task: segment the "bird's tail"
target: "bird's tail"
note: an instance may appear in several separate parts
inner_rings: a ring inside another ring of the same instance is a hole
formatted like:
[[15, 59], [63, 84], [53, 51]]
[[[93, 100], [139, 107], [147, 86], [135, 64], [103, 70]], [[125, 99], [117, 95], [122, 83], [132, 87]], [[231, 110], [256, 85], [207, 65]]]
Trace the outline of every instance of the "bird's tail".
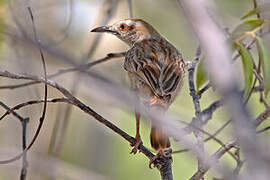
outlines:
[[[153, 121], [151, 123], [151, 131], [150, 136], [151, 144], [152, 148], [153, 148], [158, 151], [160, 150], [167, 149], [170, 147], [170, 143], [168, 133], [166, 128], [161, 125], [158, 124]], [[165, 114], [166, 109], [163, 107], [159, 105], [153, 105], [152, 107], [151, 105], [151, 110], [155, 112], [161, 112], [161, 114]]]

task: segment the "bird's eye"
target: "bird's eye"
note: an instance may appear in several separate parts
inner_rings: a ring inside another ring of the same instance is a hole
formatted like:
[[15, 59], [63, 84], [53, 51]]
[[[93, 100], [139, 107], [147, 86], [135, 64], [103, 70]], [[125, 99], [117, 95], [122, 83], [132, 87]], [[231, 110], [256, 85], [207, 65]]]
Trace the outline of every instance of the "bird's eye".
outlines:
[[125, 24], [121, 24], [120, 27], [121, 30], [124, 30], [125, 28]]

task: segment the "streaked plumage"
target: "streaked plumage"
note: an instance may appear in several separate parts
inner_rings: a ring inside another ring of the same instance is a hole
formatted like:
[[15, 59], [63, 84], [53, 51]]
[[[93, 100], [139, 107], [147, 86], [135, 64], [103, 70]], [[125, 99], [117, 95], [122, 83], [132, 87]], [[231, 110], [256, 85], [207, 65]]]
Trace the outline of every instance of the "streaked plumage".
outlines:
[[[128, 73], [131, 84], [131, 88], [135, 91], [143, 105], [145, 107], [150, 110], [157, 110], [165, 113], [171, 104], [175, 99], [183, 83], [184, 71], [184, 62], [181, 55], [178, 50], [156, 31], [151, 25], [140, 19], [126, 19], [117, 22], [111, 26], [105, 26], [94, 29], [93, 32], [108, 32], [113, 34], [125, 42], [131, 47], [128, 51], [125, 57], [124, 68]], [[152, 123], [150, 138], [152, 147], [156, 150], [160, 151], [168, 149], [170, 147], [170, 143], [167, 130], [153, 122]], [[137, 129], [136, 139], [140, 140], [139, 131], [138, 126]], [[138, 125], [139, 117], [137, 113], [136, 119]], [[137, 149], [133, 149], [132, 153], [136, 153]], [[135, 148], [138, 148], [139, 144], [135, 144]]]

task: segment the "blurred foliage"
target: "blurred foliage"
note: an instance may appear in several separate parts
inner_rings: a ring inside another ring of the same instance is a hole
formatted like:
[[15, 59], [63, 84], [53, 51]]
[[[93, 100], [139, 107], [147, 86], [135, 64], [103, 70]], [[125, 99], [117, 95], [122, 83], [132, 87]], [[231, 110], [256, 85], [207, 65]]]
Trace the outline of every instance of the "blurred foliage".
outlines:
[[266, 98], [270, 90], [270, 53], [268, 49], [266, 49], [264, 44], [262, 38], [261, 38], [257, 36], [256, 38], [257, 40], [257, 45], [259, 53], [259, 58], [262, 62], [263, 66], [263, 76], [265, 92], [265, 93]]
[[267, 3], [262, 6], [255, 8], [254, 9], [250, 11], [241, 18], [241, 20], [242, 20], [255, 15], [260, 14], [267, 12], [269, 13], [270, 9], [270, 3]]
[[253, 85], [253, 61], [251, 53], [241, 44], [235, 44], [237, 45], [235, 46], [240, 48], [240, 52], [242, 61], [244, 74], [245, 84], [245, 96], [244, 94], [245, 100], [251, 92]]
[[231, 35], [231, 39], [234, 40], [235, 40], [245, 33], [251, 31], [259, 26], [263, 24], [264, 20], [262, 19], [254, 18], [256, 19], [249, 19], [240, 24], [232, 31]]

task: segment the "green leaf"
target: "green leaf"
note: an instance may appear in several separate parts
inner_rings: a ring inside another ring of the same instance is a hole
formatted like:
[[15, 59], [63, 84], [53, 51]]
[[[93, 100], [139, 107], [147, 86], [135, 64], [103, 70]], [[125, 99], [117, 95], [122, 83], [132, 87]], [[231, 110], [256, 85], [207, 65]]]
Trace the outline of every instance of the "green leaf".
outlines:
[[208, 81], [208, 77], [203, 68], [203, 62], [202, 64], [203, 59], [201, 60], [200, 60], [197, 66], [196, 71], [196, 92], [198, 92], [203, 85]]
[[250, 11], [241, 18], [241, 20], [245, 19], [251, 16], [259, 13], [263, 13], [269, 11], [270, 11], [270, 3], [265, 3], [267, 4], [263, 4], [263, 6], [261, 6]]
[[236, 44], [236, 46], [240, 48], [240, 52], [242, 61], [244, 75], [245, 83], [245, 92], [244, 99], [246, 99], [250, 93], [252, 89], [253, 85], [253, 62], [251, 53], [241, 44]]
[[260, 37], [256, 37], [257, 41], [257, 46], [259, 53], [259, 57], [262, 61], [263, 75], [264, 84], [265, 92], [265, 94], [266, 98], [270, 90], [270, 53], [265, 47], [263, 41]]
[[250, 11], [242, 17], [241, 16], [241, 20], [245, 19], [253, 15], [257, 14], [261, 12], [261, 9], [260, 8], [256, 8]]
[[250, 19], [245, 21], [236, 27], [233, 31], [231, 35], [231, 37], [233, 41], [237, 39], [239, 37], [245, 32], [251, 31], [262, 24], [263, 24], [264, 20], [263, 19], [259, 19], [257, 18], [255, 19]]

